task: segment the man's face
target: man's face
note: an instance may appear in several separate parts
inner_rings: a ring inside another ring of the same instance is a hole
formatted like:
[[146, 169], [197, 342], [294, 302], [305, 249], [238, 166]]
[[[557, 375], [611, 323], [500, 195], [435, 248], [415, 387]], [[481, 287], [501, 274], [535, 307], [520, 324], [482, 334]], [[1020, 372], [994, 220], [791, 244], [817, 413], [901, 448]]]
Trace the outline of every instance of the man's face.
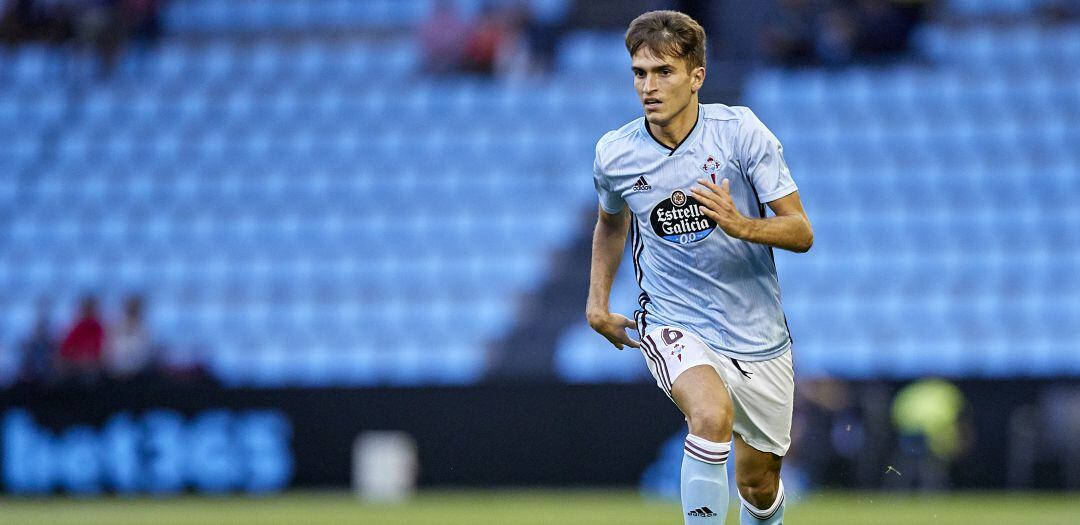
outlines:
[[647, 46], [641, 46], [632, 58], [632, 68], [635, 88], [643, 106], [646, 118], [650, 123], [660, 126], [666, 126], [688, 106], [693, 96], [700, 87], [704, 77], [704, 68], [697, 68], [690, 72], [684, 59], [656, 56]]

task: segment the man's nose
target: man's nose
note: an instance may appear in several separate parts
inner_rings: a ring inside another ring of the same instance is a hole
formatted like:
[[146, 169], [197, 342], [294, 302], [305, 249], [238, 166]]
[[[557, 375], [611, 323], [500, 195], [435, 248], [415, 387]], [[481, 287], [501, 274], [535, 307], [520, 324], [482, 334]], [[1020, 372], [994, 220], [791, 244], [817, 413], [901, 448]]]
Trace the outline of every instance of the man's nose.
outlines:
[[650, 92], [655, 90], [657, 84], [656, 77], [650, 74], [646, 74], [644, 85], [643, 87], [645, 92]]

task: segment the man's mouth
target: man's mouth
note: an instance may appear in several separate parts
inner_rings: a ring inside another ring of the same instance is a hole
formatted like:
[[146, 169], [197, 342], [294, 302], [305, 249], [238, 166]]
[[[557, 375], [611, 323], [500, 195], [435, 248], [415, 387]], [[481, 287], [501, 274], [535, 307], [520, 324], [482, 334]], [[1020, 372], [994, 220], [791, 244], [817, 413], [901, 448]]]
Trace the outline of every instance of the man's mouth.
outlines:
[[647, 98], [643, 100], [644, 109], [650, 110], [654, 110], [658, 108], [661, 104], [661, 100], [654, 98]]

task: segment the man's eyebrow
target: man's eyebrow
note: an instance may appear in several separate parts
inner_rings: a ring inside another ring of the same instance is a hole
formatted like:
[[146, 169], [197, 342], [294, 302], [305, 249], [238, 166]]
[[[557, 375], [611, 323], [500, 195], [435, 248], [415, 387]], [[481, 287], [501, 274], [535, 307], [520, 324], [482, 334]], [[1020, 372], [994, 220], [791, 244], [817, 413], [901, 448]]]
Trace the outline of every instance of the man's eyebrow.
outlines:
[[649, 67], [640, 66], [636, 65], [631, 65], [632, 69], [649, 70], [654, 70], [666, 68], [673, 68], [674, 65], [664, 62], [666, 63], [661, 63], [657, 65]]

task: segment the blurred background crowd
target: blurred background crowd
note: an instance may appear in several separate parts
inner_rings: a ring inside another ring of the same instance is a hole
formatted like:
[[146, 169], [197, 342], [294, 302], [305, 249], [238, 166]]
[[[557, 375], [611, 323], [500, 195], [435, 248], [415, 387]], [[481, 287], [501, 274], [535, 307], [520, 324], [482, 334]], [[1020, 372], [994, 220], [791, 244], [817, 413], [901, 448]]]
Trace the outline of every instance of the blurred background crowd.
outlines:
[[[1080, 449], [1052, 437], [1080, 430], [1080, 209], [1068, 199], [1080, 189], [1080, 2], [1065, 0], [777, 0], [768, 2], [509, 0], [0, 0], [0, 382], [11, 392], [91, 391], [101, 385], [211, 386], [227, 390], [471, 388], [486, 385], [636, 385], [655, 397], [641, 355], [611, 350], [582, 320], [590, 235], [596, 207], [589, 170], [599, 135], [639, 116], [621, 31], [645, 9], [677, 8], [700, 19], [709, 35], [709, 74], [702, 101], [749, 105], [780, 138], [818, 239], [809, 255], [776, 254], [795, 350], [799, 395], [790, 476], [805, 486], [1080, 486]], [[675, 459], [649, 450], [642, 486], [669, 493]], [[612, 303], [622, 314], [633, 312], [636, 285], [625, 260]]]
[[84, 54], [91, 53], [99, 57], [103, 70], [108, 71], [127, 47], [133, 45], [144, 46], [152, 44], [160, 34], [161, 24], [159, 15], [161, 2], [153, 0], [6, 0], [0, 4], [0, 41], [10, 46], [33, 42], [41, 42], [56, 46], [66, 47]]

